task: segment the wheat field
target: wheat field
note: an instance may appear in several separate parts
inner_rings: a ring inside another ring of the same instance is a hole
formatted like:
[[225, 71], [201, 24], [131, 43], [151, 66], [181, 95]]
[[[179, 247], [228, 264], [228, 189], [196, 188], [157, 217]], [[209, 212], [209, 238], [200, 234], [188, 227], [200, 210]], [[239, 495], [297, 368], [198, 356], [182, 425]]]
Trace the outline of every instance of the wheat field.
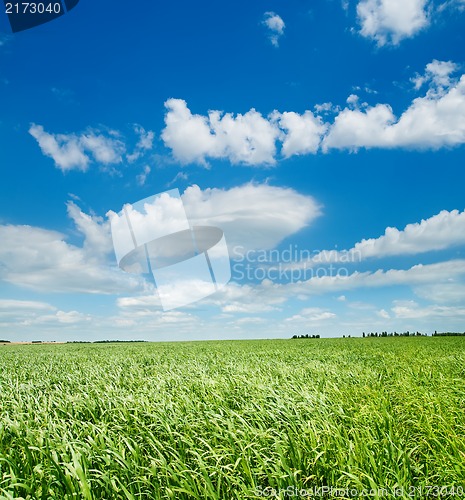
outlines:
[[465, 338], [413, 338], [332, 339], [118, 344], [0, 345], [0, 499], [201, 499], [314, 498], [465, 498]]

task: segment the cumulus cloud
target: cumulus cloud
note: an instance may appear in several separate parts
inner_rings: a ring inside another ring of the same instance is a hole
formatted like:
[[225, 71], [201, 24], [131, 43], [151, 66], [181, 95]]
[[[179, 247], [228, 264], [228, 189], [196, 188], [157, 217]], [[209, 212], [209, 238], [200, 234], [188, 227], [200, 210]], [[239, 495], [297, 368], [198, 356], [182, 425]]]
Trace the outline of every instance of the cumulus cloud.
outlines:
[[404, 39], [410, 38], [414, 36], [429, 24], [428, 11], [428, 0], [360, 0], [357, 6], [357, 16], [361, 27], [360, 32], [362, 36], [375, 40], [378, 46], [383, 46], [388, 44], [397, 45]]
[[282, 154], [286, 159], [294, 155], [299, 155], [313, 153], [314, 155], [318, 151], [322, 137], [325, 133], [328, 127], [321, 118], [316, 116], [311, 111], [306, 111], [303, 115], [293, 112], [275, 113], [273, 117], [284, 132], [282, 142]]
[[279, 45], [279, 38], [284, 34], [285, 24], [283, 20], [279, 15], [271, 11], [264, 14], [263, 23], [269, 31], [269, 39], [273, 45], [273, 46], [278, 47]]
[[244, 114], [234, 116], [230, 113], [223, 114], [219, 111], [210, 111], [207, 116], [192, 114], [185, 101], [180, 99], [169, 99], [165, 104], [167, 111], [165, 118], [166, 126], [161, 136], [166, 146], [171, 149], [175, 158], [182, 163], [198, 163], [206, 165], [206, 158], [227, 158], [234, 164], [243, 163], [248, 165], [267, 164], [271, 165], [275, 163], [276, 141], [280, 131], [275, 125], [253, 109]]
[[41, 125], [32, 124], [28, 132], [36, 139], [43, 154], [53, 159], [56, 166], [64, 172], [72, 170], [86, 171], [92, 159], [105, 166], [120, 163], [125, 149], [123, 142], [113, 137], [107, 137], [100, 133], [92, 131], [84, 133], [80, 135], [72, 134], [53, 134], [46, 132]]
[[323, 152], [330, 149], [387, 148], [397, 148], [402, 147], [422, 149], [438, 149], [442, 147], [452, 147], [465, 143], [465, 74], [456, 82], [449, 76], [455, 67], [450, 63], [443, 63], [434, 60], [428, 67], [424, 77], [417, 78], [416, 85], [420, 88], [427, 80], [431, 84], [426, 96], [416, 98], [400, 118], [396, 118], [391, 107], [387, 104], [377, 104], [362, 110], [345, 108], [337, 115], [322, 144]]
[[318, 114], [330, 111], [334, 114], [333, 122], [329, 123], [320, 116], [308, 110], [303, 113], [274, 111], [265, 117], [253, 108], [244, 115], [211, 111], [206, 115], [193, 114], [182, 99], [171, 99], [166, 102], [165, 127], [161, 136], [166, 147], [170, 148], [174, 158], [182, 164], [197, 163], [208, 166], [208, 159], [226, 159], [232, 163], [253, 166], [273, 166], [279, 157], [288, 158], [295, 155], [325, 153], [332, 149], [347, 149], [355, 151], [361, 148], [406, 148], [424, 150], [435, 150], [445, 147], [454, 147], [465, 143], [465, 74], [458, 78], [453, 76], [459, 67], [454, 63], [434, 60], [426, 66], [424, 75], [417, 75], [412, 80], [417, 90], [427, 85], [425, 94], [414, 99], [405, 111], [398, 117], [388, 103], [367, 104], [359, 102], [359, 97], [352, 93], [347, 100], [347, 107], [341, 109], [330, 104], [314, 106]]
[[85, 154], [81, 145], [78, 137], [72, 134], [70, 135], [59, 134], [55, 135], [47, 133], [41, 125], [32, 124], [29, 130], [29, 132], [37, 141], [44, 155], [51, 157], [54, 161], [56, 166], [63, 171], [76, 170], [87, 171], [90, 158]]
[[327, 128], [322, 119], [308, 110], [301, 115], [294, 112], [280, 113], [276, 111], [265, 117], [253, 109], [242, 115], [225, 114], [219, 111], [210, 111], [207, 116], [192, 114], [184, 100], [178, 99], [170, 99], [165, 104], [167, 111], [165, 118], [166, 126], [161, 136], [166, 146], [171, 149], [175, 158], [182, 163], [198, 163], [206, 165], [208, 158], [227, 159], [233, 164], [258, 165], [272, 165], [276, 164], [277, 141], [282, 141], [282, 154], [286, 157], [317, 152], [323, 135]]
[[427, 64], [423, 75], [418, 74], [412, 79], [415, 89], [419, 90], [425, 83], [430, 85], [427, 95], [431, 97], [440, 96], [444, 95], [448, 89], [457, 83], [456, 79], [453, 79], [451, 75], [455, 73], [459, 68], [457, 64], [451, 61], [443, 61], [433, 60], [432, 62]]

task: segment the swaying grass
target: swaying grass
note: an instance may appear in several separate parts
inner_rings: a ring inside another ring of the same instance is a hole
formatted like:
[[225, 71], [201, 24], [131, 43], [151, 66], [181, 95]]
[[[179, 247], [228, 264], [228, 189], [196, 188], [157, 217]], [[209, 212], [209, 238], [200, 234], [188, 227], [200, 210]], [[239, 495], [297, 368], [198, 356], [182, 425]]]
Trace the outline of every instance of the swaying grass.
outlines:
[[370, 498], [461, 498], [465, 480], [465, 338], [385, 338], [379, 339], [208, 342], [144, 344], [1, 346], [0, 351], [0, 499], [224, 499], [290, 498], [290, 493], [322, 486], [340, 488], [325, 498], [346, 498], [345, 487], [357, 491], [386, 488], [384, 492], [374, 492]]

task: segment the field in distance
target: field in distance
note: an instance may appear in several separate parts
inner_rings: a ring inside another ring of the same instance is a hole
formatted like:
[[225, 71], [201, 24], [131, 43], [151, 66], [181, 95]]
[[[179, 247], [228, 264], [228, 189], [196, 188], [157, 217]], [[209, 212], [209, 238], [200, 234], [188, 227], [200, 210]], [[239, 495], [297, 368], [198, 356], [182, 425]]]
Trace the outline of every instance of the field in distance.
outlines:
[[465, 338], [417, 338], [333, 339], [201, 342], [184, 343], [5, 345], [0, 347], [0, 499], [241, 499], [305, 497], [306, 493], [332, 492], [324, 498], [348, 498], [364, 491], [375, 493], [368, 498], [465, 498]]

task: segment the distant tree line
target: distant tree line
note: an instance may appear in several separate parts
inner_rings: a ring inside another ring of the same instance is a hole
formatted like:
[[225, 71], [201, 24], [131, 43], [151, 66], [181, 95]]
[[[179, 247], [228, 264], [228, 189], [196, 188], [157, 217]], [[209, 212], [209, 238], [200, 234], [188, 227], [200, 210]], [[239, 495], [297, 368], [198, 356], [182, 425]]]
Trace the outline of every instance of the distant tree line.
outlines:
[[436, 331], [431, 335], [434, 336], [465, 336], [465, 332], [462, 333], [458, 332], [447, 332], [439, 333]]
[[311, 335], [307, 334], [297, 335], [298, 334], [294, 335], [293, 335], [292, 339], [319, 339], [320, 337], [320, 335], [319, 334], [315, 335]]
[[426, 336], [429, 334], [425, 333], [422, 333], [418, 331], [416, 332], [412, 332], [408, 331], [400, 333], [396, 332], [390, 332], [384, 331], [379, 333], [377, 332], [372, 333], [374, 332], [367, 333], [363, 332], [362, 335], [363, 338], [368, 337], [409, 337], [422, 336]]
[[[414, 332], [407, 331], [402, 333], [394, 332], [389, 333], [386, 331], [380, 333], [376, 332], [367, 333], [363, 332], [362, 335], [363, 338], [368, 337], [403, 337], [428, 336], [428, 333], [423, 333], [418, 331]], [[438, 336], [465, 336], [465, 332], [461, 333], [459, 332], [450, 332], [438, 333], [436, 330], [432, 335], [433, 337]]]
[[[428, 333], [423, 333], [418, 331], [414, 332], [407, 331], [405, 332], [390, 332], [385, 331], [381, 332], [372, 332], [368, 333], [362, 332], [362, 338], [384, 337], [424, 337], [428, 336]], [[451, 336], [455, 337], [460, 336], [465, 336], [465, 332], [462, 333], [458, 332], [448, 332], [438, 333], [436, 330], [432, 335], [433, 337], [438, 336], [442, 337]], [[302, 335], [296, 334], [292, 336], [292, 339], [319, 339], [321, 335], [300, 334]], [[351, 335], [342, 335], [342, 338], [351, 338]]]

